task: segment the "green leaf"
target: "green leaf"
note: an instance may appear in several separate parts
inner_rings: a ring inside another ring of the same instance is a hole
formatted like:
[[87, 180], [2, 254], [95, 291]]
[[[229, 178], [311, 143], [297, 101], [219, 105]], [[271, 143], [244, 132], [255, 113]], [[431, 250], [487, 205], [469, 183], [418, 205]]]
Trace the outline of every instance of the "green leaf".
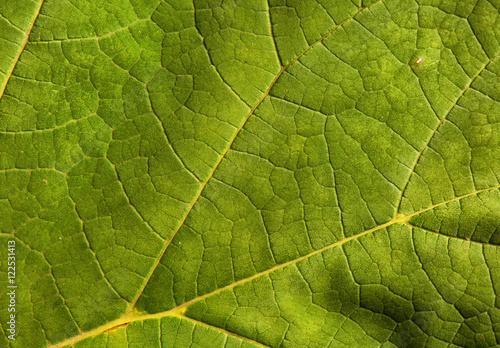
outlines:
[[[16, 340], [8, 339], [8, 306], [0, 307], [0, 347], [380, 347], [487, 347], [500, 345], [500, 2], [492, 0], [344, 0], [266, 1], [96, 0], [86, 1], [25, 0], [0, 4], [0, 235], [3, 256], [9, 239], [16, 241]], [[7, 257], [1, 257], [2, 285], [7, 281]], [[0, 298], [7, 304], [7, 286], [1, 285]]]

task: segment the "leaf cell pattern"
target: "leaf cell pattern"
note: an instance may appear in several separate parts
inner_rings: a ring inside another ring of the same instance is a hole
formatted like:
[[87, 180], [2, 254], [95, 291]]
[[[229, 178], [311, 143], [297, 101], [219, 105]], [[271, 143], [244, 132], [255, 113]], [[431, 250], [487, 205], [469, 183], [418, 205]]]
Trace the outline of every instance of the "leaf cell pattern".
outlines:
[[16, 240], [18, 336], [14, 342], [7, 339], [7, 308], [0, 309], [0, 347], [414, 347], [490, 347], [500, 345], [500, 92], [500, 3], [492, 0], [441, 1], [435, 0], [263, 0], [125, 1], [22, 0], [0, 5], [0, 240]]

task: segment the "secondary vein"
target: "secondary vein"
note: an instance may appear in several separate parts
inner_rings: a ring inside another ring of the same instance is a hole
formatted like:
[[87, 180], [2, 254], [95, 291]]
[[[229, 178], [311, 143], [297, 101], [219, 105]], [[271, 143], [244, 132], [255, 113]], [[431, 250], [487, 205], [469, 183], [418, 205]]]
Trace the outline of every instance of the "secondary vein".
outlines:
[[256, 103], [247, 114], [221, 154], [207, 177], [201, 184], [194, 198], [188, 207], [184, 215], [180, 221], [177, 227], [166, 242], [149, 273], [144, 280], [143, 286], [139, 289], [138, 293], [134, 299], [130, 304], [128, 309], [125, 315], [131, 312], [148, 283], [151, 277], [161, 260], [166, 250], [177, 233], [183, 225], [187, 217], [191, 211], [194, 205], [198, 200], [206, 185], [213, 175], [224, 157], [231, 147], [233, 143], [249, 118], [268, 95], [270, 91], [278, 79], [288, 67], [298, 60], [308, 51], [323, 40], [329, 35], [347, 22], [351, 20], [361, 11], [368, 8], [381, 1], [379, 0], [366, 7], [358, 9], [355, 13], [345, 20], [338, 24], [316, 41], [306, 48], [296, 57], [287, 64], [283, 66], [274, 78], [267, 89]]
[[[198, 323], [199, 321], [185, 315], [185, 310], [192, 304], [218, 294], [224, 291], [249, 282], [257, 278], [288, 266], [296, 264], [301, 261], [335, 247], [339, 247], [347, 243], [358, 239], [366, 235], [397, 224], [402, 224], [429, 232], [437, 233], [434, 231], [427, 230], [421, 227], [415, 226], [409, 223], [409, 219], [418, 214], [439, 206], [444, 205], [452, 201], [468, 197], [486, 191], [500, 188], [500, 185], [487, 188], [446, 201], [407, 216], [400, 214], [396, 215], [393, 219], [383, 224], [375, 226], [359, 233], [343, 239], [295, 259], [289, 261], [275, 266], [267, 270], [258, 273], [208, 293], [192, 299], [176, 307], [166, 311], [150, 314], [137, 311], [137, 310], [127, 313], [121, 317], [104, 325], [65, 340], [50, 346], [50, 348], [57, 348], [72, 344], [89, 337], [92, 337], [124, 326], [136, 321], [151, 319], [158, 319], [168, 316], [174, 316], [183, 318]], [[215, 329], [228, 333], [225, 329], [209, 325]], [[237, 336], [233, 332], [233, 336]]]
[[9, 81], [14, 69], [18, 62], [21, 55], [24, 50], [25, 47], [29, 40], [29, 36], [31, 32], [35, 22], [38, 17], [39, 14], [42, 6], [44, 2], [44, 0], [40, 0], [39, 4], [34, 15], [31, 23], [29, 28], [28, 29], [25, 33], [25, 37], [13, 62], [11, 66], [6, 75], [6, 78], [3, 84], [0, 88], [0, 99], [1, 99], [3, 95], [8, 82]]
[[437, 124], [426, 143], [419, 152], [415, 161], [411, 169], [408, 179], [405, 184], [401, 192], [397, 205], [397, 213], [400, 210], [406, 188], [407, 188], [415, 171], [416, 167], [420, 160], [425, 150], [428, 148], [431, 141], [434, 137], [441, 125], [442, 125], [459, 101], [475, 80], [486, 68], [492, 61], [498, 57], [498, 55], [491, 58], [479, 69], [477, 73], [473, 76], [465, 87], [457, 97], [449, 109], [442, 118]]

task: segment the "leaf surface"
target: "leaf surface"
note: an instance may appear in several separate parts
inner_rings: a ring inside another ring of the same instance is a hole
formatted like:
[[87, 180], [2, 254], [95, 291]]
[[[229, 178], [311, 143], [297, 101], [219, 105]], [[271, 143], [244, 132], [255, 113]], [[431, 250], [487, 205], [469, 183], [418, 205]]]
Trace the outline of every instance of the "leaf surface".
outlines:
[[[16, 240], [17, 340], [7, 340], [8, 307], [1, 308], [1, 347], [320, 347], [495, 346], [500, 344], [500, 249], [500, 5], [494, 1], [373, 0], [239, 1], [24, 1], [15, 7], [0, 3], [0, 240]], [[2, 261], [2, 276], [8, 265]]]

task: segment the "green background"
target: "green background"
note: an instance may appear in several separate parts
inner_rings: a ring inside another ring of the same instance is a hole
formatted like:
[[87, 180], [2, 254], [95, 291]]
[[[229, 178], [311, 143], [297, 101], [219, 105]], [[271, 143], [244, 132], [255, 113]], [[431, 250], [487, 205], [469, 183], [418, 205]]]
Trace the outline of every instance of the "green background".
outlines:
[[[0, 347], [395, 347], [492, 347], [500, 344], [500, 59], [500, 3], [496, 0], [370, 0], [168, 1], [122, 0], [24, 0], [0, 2], [0, 243], [6, 255], [7, 240], [16, 240], [17, 340], [7, 340], [7, 286], [0, 287]], [[7, 265], [2, 256], [2, 284], [6, 284]]]

